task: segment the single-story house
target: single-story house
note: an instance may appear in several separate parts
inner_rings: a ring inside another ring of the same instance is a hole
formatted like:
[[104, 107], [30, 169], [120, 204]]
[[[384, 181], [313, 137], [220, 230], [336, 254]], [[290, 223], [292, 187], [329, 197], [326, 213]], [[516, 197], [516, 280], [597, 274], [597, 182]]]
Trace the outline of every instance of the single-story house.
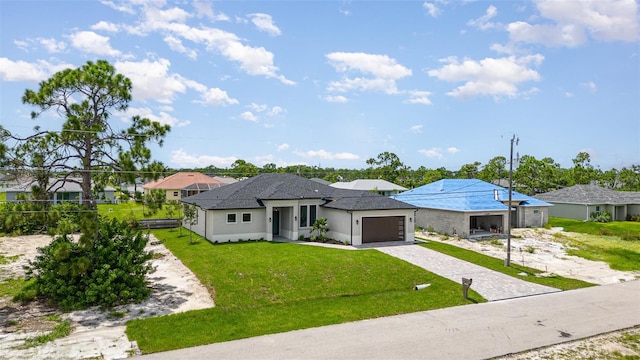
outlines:
[[618, 191], [605, 188], [595, 185], [577, 185], [537, 195], [536, 198], [554, 205], [549, 214], [554, 217], [578, 219], [583, 220], [589, 220], [592, 214], [607, 211], [611, 214], [612, 220], [619, 221], [624, 221], [629, 215], [640, 215], [640, 192], [622, 191]]
[[227, 182], [214, 178], [202, 173], [196, 172], [179, 172], [161, 179], [144, 184], [143, 189], [145, 195], [155, 189], [160, 189], [165, 191], [167, 201], [176, 200], [226, 185]]
[[409, 204], [366, 191], [338, 189], [296, 175], [271, 173], [260, 175], [182, 199], [182, 203], [196, 205], [197, 221], [190, 227], [193, 231], [212, 242], [223, 242], [255, 239], [276, 240], [280, 238], [292, 240], [312, 236], [311, 228], [317, 218], [326, 218], [329, 230], [326, 237], [354, 245], [361, 245], [366, 243], [391, 241], [414, 242], [414, 217], [416, 208]]
[[[76, 202], [80, 204], [82, 203], [82, 189], [80, 183], [79, 185], [80, 179], [74, 179], [74, 181], [64, 181], [64, 179], [51, 178], [49, 181], [49, 186], [54, 193], [51, 195], [52, 204], [58, 204], [64, 202]], [[6, 189], [6, 201], [10, 202], [18, 200], [18, 196], [23, 193], [29, 196], [32, 190], [32, 187], [37, 184], [35, 180], [30, 180], [20, 185]], [[96, 203], [111, 203], [115, 201], [115, 188], [109, 186], [105, 186], [104, 191], [96, 196]]]
[[[484, 235], [490, 233], [502, 233], [507, 229], [509, 214], [509, 190], [477, 179], [443, 179], [390, 197], [415, 206], [419, 208], [416, 215], [416, 225], [443, 234], [456, 235], [466, 238]], [[549, 210], [552, 205], [541, 200], [512, 191], [511, 227], [517, 228], [542, 226], [548, 222]]]
[[407, 188], [401, 186], [382, 179], [360, 179], [347, 182], [339, 182], [333, 183], [329, 186], [342, 189], [359, 190], [370, 191], [375, 192], [381, 195], [388, 196], [400, 193], [407, 190]]

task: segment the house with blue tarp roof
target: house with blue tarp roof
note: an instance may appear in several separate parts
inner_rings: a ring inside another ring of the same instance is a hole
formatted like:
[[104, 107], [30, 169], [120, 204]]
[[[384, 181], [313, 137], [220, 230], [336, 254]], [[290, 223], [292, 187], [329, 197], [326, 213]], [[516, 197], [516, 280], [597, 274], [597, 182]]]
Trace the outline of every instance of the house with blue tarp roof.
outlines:
[[[499, 186], [476, 179], [443, 179], [390, 197], [418, 207], [416, 215], [416, 226], [435, 231], [442, 234], [457, 235], [463, 237], [470, 237], [481, 236], [493, 233], [495, 237], [507, 230], [509, 205], [509, 190]], [[535, 198], [513, 191], [512, 193], [511, 226], [517, 228], [542, 226], [548, 222], [548, 210], [551, 204]]]

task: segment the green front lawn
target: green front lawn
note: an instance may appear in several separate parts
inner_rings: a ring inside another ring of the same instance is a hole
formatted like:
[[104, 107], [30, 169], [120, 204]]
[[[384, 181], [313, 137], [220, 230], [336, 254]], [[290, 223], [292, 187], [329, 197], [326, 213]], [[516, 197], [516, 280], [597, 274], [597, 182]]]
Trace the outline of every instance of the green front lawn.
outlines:
[[[136, 341], [144, 353], [155, 352], [244, 338], [261, 335], [405, 313], [462, 305], [486, 301], [479, 294], [470, 290], [469, 299], [463, 299], [460, 284], [443, 278], [417, 267], [374, 250], [351, 251], [286, 243], [254, 242], [214, 245], [198, 237], [197, 243], [190, 246], [188, 234], [180, 237], [178, 231], [160, 230], [153, 232], [199, 279], [214, 294], [215, 308], [159, 317], [131, 321], [127, 325], [128, 338]], [[418, 291], [413, 290], [414, 285], [430, 282], [431, 287]]]
[[[583, 281], [559, 276], [547, 277], [536, 277], [536, 274], [544, 273], [540, 270], [526, 267], [517, 264], [512, 261], [509, 267], [504, 266], [504, 260], [500, 259], [456, 246], [436, 241], [429, 241], [420, 245], [422, 246], [465, 261], [527, 281], [560, 289], [565, 290], [587, 287], [596, 285]], [[528, 276], [521, 276], [520, 273], [526, 273]]]

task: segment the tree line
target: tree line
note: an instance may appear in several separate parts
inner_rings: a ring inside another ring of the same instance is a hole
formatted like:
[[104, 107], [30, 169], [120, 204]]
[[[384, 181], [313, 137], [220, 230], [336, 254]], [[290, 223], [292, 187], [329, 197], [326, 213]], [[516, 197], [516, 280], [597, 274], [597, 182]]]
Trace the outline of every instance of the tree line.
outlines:
[[[391, 152], [384, 152], [366, 161], [367, 168], [353, 169], [298, 165], [279, 167], [272, 163], [259, 167], [242, 159], [236, 160], [229, 168], [220, 168], [213, 165], [201, 168], [166, 169], [170, 172], [185, 171], [196, 171], [211, 175], [228, 176], [240, 179], [254, 176], [264, 173], [292, 173], [308, 178], [319, 178], [330, 182], [349, 181], [360, 179], [383, 179], [410, 189], [446, 178], [465, 179], [477, 179], [489, 182], [498, 182], [499, 185], [508, 186], [509, 164], [504, 156], [496, 156], [484, 164], [477, 162], [462, 165], [456, 172], [442, 167], [431, 170], [423, 166], [413, 169], [402, 162], [397, 155]], [[514, 164], [512, 177], [514, 190], [531, 196], [575, 185], [593, 184], [610, 189], [624, 191], [640, 191], [640, 163], [619, 169], [602, 170], [592, 165], [590, 155], [580, 151], [572, 161], [573, 167], [563, 168], [551, 158], [538, 159], [530, 155], [524, 155]]]

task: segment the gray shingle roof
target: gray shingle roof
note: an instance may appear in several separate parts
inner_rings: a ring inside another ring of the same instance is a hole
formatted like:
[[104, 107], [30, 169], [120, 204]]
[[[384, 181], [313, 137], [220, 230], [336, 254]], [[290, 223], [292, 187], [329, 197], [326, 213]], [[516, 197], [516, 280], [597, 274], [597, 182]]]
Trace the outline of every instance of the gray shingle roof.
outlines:
[[219, 209], [240, 209], [264, 207], [263, 200], [317, 199], [327, 201], [326, 207], [345, 210], [412, 209], [416, 208], [411, 205], [376, 194], [365, 191], [348, 190], [338, 189], [292, 174], [262, 174], [257, 176], [228, 185], [201, 193], [182, 199], [184, 203], [195, 204], [204, 209], [210, 210]]
[[554, 203], [587, 204], [640, 204], [640, 192], [629, 192], [617, 191], [600, 187], [596, 185], [576, 185], [574, 186], [536, 195], [536, 198], [549, 202]]

